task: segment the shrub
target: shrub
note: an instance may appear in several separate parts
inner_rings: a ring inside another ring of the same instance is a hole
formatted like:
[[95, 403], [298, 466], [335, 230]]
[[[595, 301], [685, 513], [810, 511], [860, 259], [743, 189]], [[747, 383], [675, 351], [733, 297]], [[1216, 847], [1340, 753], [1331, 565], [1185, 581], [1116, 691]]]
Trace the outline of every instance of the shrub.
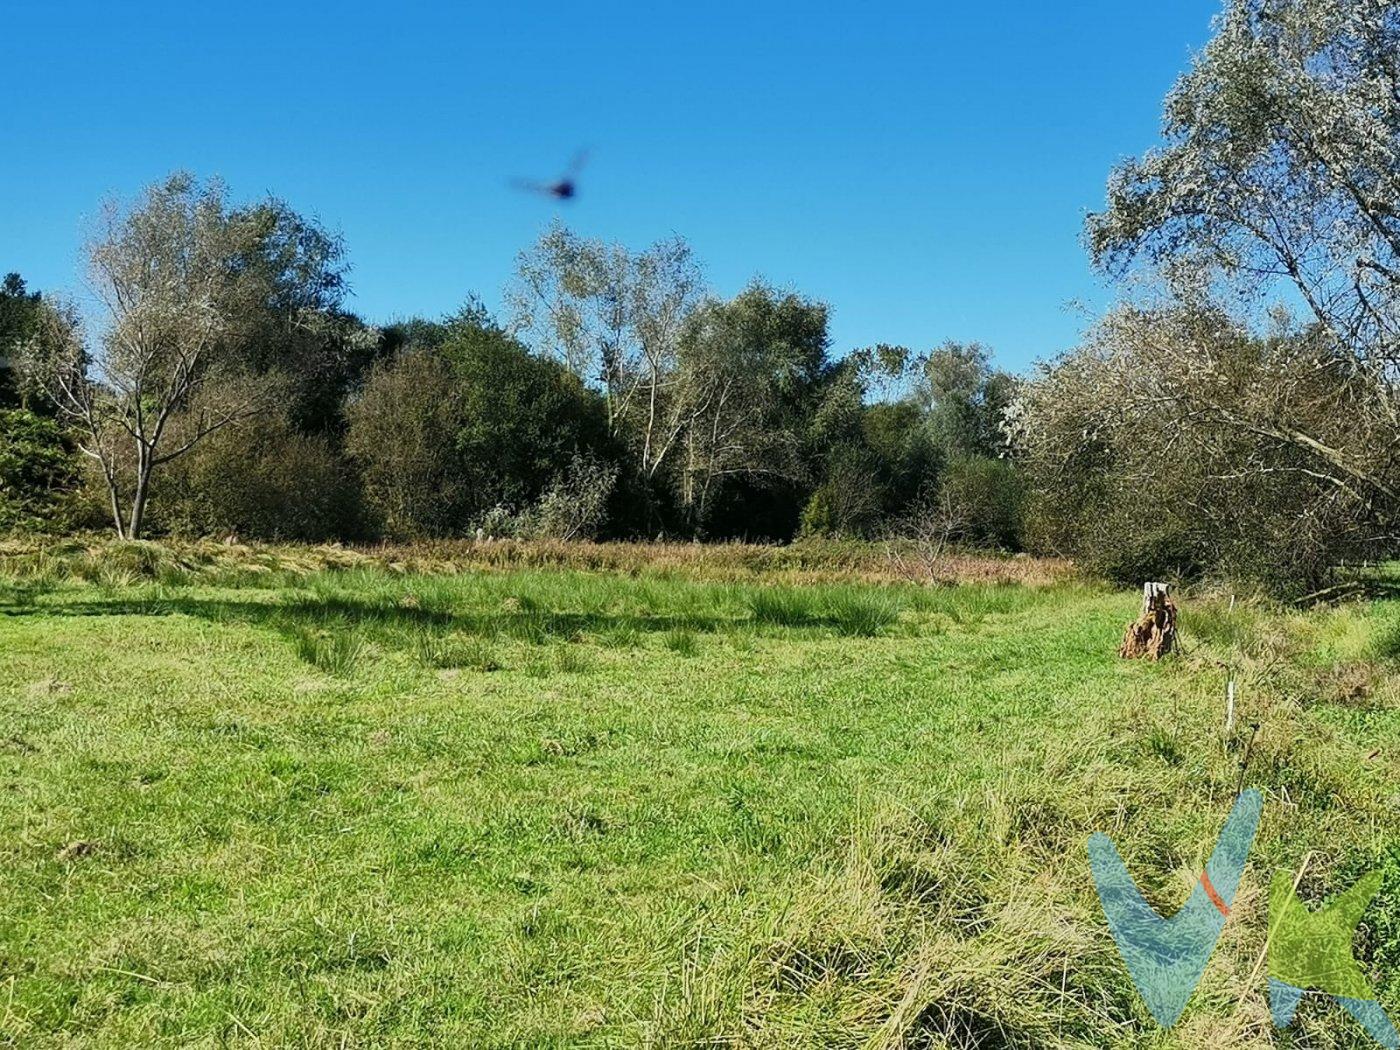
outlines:
[[800, 522], [801, 536], [856, 537], [868, 535], [877, 525], [882, 511], [882, 493], [870, 465], [855, 461], [837, 463], [832, 469], [829, 478], [815, 490], [804, 507]]
[[0, 410], [0, 530], [60, 530], [67, 525], [80, 476], [76, 454], [55, 422], [22, 409]]
[[1259, 585], [1276, 596], [1296, 598], [1328, 585], [1343, 562], [1386, 557], [1394, 548], [1396, 466], [1390, 452], [1396, 441], [1393, 386], [1321, 330], [1282, 325], [1268, 335], [1257, 335], [1220, 310], [1196, 305], [1151, 310], [1123, 307], [1111, 314], [1081, 347], [1045, 367], [1007, 419], [1035, 494], [1028, 527], [1033, 542], [1122, 581], [1204, 575]]
[[258, 417], [244, 426], [217, 431], [184, 457], [169, 464], [153, 506], [159, 524], [172, 533], [197, 536], [234, 534], [245, 538], [310, 541], [362, 538], [367, 528], [360, 514], [359, 493], [351, 470], [324, 437], [299, 434], [284, 417]]
[[[347, 449], [361, 468], [366, 495], [391, 536], [406, 538], [463, 535], [497, 507], [531, 507], [537, 511], [530, 527], [547, 535], [582, 535], [596, 529], [602, 517], [593, 495], [601, 489], [604, 504], [612, 488], [606, 464], [611, 458], [605, 409], [599, 396], [558, 363], [536, 355], [482, 317], [455, 322], [447, 339], [433, 348], [410, 351], [378, 367], [348, 410]], [[566, 503], [583, 499], [581, 514]]]
[[941, 492], [954, 520], [958, 523], [957, 538], [971, 543], [1013, 550], [1019, 549], [1022, 543], [1025, 503], [1025, 488], [1022, 475], [1011, 461], [975, 456], [954, 458], [945, 466], [941, 480]]
[[375, 369], [358, 399], [349, 406], [346, 449], [359, 466], [365, 497], [387, 533], [396, 538], [454, 535], [463, 531], [471, 515], [472, 503], [468, 480], [453, 449], [461, 422], [459, 395], [450, 364], [436, 352], [414, 351]]
[[528, 515], [525, 532], [533, 538], [567, 540], [593, 539], [605, 521], [608, 501], [615, 485], [618, 471], [616, 465], [576, 454], [565, 471], [557, 476]]

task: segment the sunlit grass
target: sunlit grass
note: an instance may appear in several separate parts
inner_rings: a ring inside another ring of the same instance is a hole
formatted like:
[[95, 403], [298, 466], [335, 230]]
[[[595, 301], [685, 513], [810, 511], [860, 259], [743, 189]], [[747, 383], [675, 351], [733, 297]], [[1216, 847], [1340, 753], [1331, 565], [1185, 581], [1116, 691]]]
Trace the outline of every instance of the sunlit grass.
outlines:
[[[356, 560], [328, 569], [309, 551], [187, 554], [151, 543], [104, 560], [77, 546], [0, 570], [0, 989], [0, 1041], [19, 1046], [252, 1045], [1271, 1046], [1263, 981], [1248, 982], [1263, 943], [1267, 875], [1315, 850], [1309, 885], [1329, 892], [1372, 866], [1386, 871], [1386, 890], [1366, 919], [1367, 972], [1392, 1011], [1400, 998], [1400, 824], [1393, 798], [1400, 775], [1400, 605], [1362, 603], [1307, 613], [1208, 597], [1182, 599], [1187, 654], [1159, 665], [1120, 662], [1114, 650], [1138, 599], [1087, 585], [915, 587], [881, 580], [690, 578], [668, 563], [662, 575], [531, 567], [426, 573]], [[1090, 831], [1109, 829], [1147, 892], [1168, 912], [1183, 900], [1233, 795], [1243, 774], [1269, 800], [1248, 876], [1203, 990], [1171, 1033], [1158, 1032], [1133, 992], [1098, 911], [1082, 848]], [[1298, 1038], [1333, 1046], [1337, 1017], [1320, 1010], [1299, 1018]], [[1223, 729], [1226, 675], [1239, 686], [1233, 736]]]

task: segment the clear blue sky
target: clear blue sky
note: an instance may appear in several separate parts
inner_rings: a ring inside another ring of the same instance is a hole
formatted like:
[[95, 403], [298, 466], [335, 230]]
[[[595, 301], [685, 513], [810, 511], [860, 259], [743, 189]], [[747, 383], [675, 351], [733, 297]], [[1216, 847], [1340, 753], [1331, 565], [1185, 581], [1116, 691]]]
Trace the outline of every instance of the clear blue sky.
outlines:
[[[1155, 142], [1163, 95], [1208, 34], [1219, 0], [848, 5], [381, 2], [226, 4], [43, 0], [6, 7], [0, 60], [0, 271], [19, 269], [35, 288], [77, 290], [82, 225], [106, 193], [128, 194], [177, 167], [222, 176], [238, 198], [274, 192], [346, 236], [353, 266], [353, 308], [374, 322], [412, 313], [440, 316], [474, 291], [495, 307], [516, 255], [558, 214], [579, 231], [641, 247], [674, 231], [691, 239], [716, 291], [731, 295], [755, 274], [830, 302], [836, 351], [883, 340], [923, 348], [949, 338], [983, 340], [1015, 369], [1071, 345], [1083, 322], [1071, 299], [1100, 309], [1110, 293], [1091, 272], [1078, 239], [1084, 213], [1100, 205], [1110, 164]], [[583, 144], [593, 149], [576, 201], [565, 207], [510, 190], [513, 176], [549, 177]]]

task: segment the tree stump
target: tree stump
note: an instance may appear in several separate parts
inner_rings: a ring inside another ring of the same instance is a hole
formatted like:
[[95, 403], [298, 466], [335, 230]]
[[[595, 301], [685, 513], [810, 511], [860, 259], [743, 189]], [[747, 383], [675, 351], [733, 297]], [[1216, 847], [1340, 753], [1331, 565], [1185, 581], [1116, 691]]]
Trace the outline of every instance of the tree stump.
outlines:
[[1175, 641], [1177, 609], [1169, 597], [1169, 585], [1162, 583], [1147, 582], [1143, 586], [1143, 611], [1139, 618], [1128, 625], [1119, 653], [1122, 658], [1145, 658], [1156, 660], [1171, 651]]

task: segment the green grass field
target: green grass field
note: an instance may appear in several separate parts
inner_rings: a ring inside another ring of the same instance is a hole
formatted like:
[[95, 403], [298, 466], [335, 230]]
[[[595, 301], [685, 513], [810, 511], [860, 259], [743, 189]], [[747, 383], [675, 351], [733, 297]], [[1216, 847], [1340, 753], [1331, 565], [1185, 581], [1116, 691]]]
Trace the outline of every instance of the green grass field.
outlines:
[[[336, 570], [270, 556], [194, 561], [151, 546], [0, 557], [0, 1040], [8, 1045], [517, 1046], [1367, 1046], [1360, 1029], [1334, 1007], [1306, 1000], [1293, 1031], [1271, 1032], [1261, 967], [1268, 875], [1307, 859], [1302, 895], [1325, 897], [1377, 866], [1387, 877], [1356, 946], [1388, 1009], [1400, 1013], [1400, 605], [1374, 602], [1300, 614], [1204, 596], [1185, 600], [1186, 653], [1157, 665], [1119, 661], [1114, 650], [1138, 598], [1071, 581], [927, 587], [636, 567], [626, 575], [561, 568], [412, 572], [369, 561]], [[1161, 911], [1175, 910], [1193, 883], [1242, 779], [1266, 792], [1265, 815], [1233, 917], [1181, 1024], [1162, 1035], [1136, 997], [1097, 906], [1083, 845], [1092, 830], [1109, 830]], [[1237, 731], [1223, 739], [1224, 681], [1232, 668], [1240, 684]]]

